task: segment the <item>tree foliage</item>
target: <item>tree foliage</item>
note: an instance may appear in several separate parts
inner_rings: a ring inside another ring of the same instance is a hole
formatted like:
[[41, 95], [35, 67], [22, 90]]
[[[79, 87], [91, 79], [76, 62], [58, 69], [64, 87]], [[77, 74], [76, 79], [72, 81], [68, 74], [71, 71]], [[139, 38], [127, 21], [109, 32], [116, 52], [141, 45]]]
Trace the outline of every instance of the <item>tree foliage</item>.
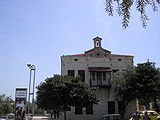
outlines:
[[[145, 101], [146, 108], [148, 105], [148, 103], [152, 101], [155, 102], [155, 106], [156, 104], [156, 100], [159, 95], [160, 97], [160, 72], [159, 68], [157, 68], [155, 67], [155, 63], [151, 62], [148, 61], [148, 62], [140, 64], [137, 64], [139, 65], [135, 68], [136, 74], [137, 72], [136, 78], [137, 76], [138, 83], [140, 87], [138, 88], [141, 89], [137, 92], [139, 92], [138, 97], [139, 98]], [[157, 111], [159, 110], [156, 107]]]
[[95, 104], [99, 101], [98, 100], [96, 96], [96, 89], [92, 87], [90, 87], [86, 84], [83, 82], [81, 82], [79, 77], [73, 78], [75, 77], [57, 75], [53, 75], [55, 76], [45, 79], [45, 81], [39, 84], [37, 88], [38, 89], [37, 94], [37, 103], [38, 107], [39, 107], [46, 110], [61, 111], [65, 111], [71, 106], [81, 105], [83, 107], [87, 105], [88, 103]]
[[116, 85], [116, 86], [115, 90], [117, 95], [120, 96], [120, 97], [125, 105], [126, 108], [127, 104], [136, 98], [137, 98], [144, 101], [144, 103], [148, 108], [148, 103], [152, 101], [153, 103], [154, 101], [156, 106], [156, 102], [157, 96], [160, 96], [160, 72], [158, 68], [156, 68], [154, 63], [147, 61], [149, 62], [138, 64], [136, 67], [128, 69], [129, 70], [122, 71], [115, 74], [114, 81]]
[[113, 16], [113, 12], [114, 10], [113, 5], [114, 3], [117, 4], [117, 8], [116, 10], [118, 14], [118, 15], [122, 17], [122, 27], [124, 28], [128, 27], [131, 15], [130, 12], [131, 12], [131, 8], [134, 4], [136, 8], [136, 9], [140, 15], [140, 19], [143, 27], [145, 28], [147, 25], [147, 20], [149, 20], [149, 19], [146, 13], [147, 6], [151, 6], [154, 12], [159, 10], [158, 9], [157, 5], [158, 7], [160, 3], [160, 0], [106, 0], [106, 5], [105, 9], [109, 16]]
[[125, 108], [127, 107], [128, 103], [129, 103], [136, 98], [137, 89], [135, 88], [137, 87], [134, 82], [135, 82], [135, 78], [134, 78], [136, 73], [135, 72], [133, 68], [131, 68], [127, 69], [127, 70], [114, 73], [113, 82], [115, 85], [115, 92], [118, 97], [122, 101], [123, 107], [121, 109], [121, 113], [119, 113], [123, 115], [121, 116], [123, 116], [125, 112]]
[[7, 95], [4, 94], [0, 95], [0, 115], [7, 115], [5, 114], [13, 112], [13, 101], [11, 97], [9, 96], [5, 96]]

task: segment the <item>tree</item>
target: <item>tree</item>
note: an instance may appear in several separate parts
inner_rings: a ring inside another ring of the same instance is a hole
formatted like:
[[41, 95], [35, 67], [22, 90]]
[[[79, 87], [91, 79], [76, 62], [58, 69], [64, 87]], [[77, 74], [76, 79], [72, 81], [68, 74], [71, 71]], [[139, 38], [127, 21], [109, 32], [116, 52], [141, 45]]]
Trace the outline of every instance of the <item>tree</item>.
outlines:
[[148, 103], [151, 101], [153, 101], [155, 105], [156, 111], [160, 112], [159, 111], [159, 109], [158, 111], [156, 100], [159, 95], [160, 97], [160, 73], [159, 68], [157, 68], [156, 69], [155, 64], [156, 63], [147, 61], [146, 63], [138, 64], [135, 70], [137, 74], [136, 75], [138, 81], [137, 81], [140, 87], [139, 94], [138, 98], [143, 99], [144, 99], [146, 107], [148, 108]]
[[13, 101], [9, 95], [9, 97], [4, 94], [0, 95], [0, 116], [3, 115], [7, 115], [5, 114], [9, 113], [13, 112]]
[[73, 78], [75, 77], [57, 75], [53, 75], [55, 76], [45, 79], [45, 81], [39, 84], [37, 88], [38, 89], [37, 94], [37, 106], [45, 110], [51, 110], [58, 115], [58, 114], [60, 111], [64, 111], [64, 117], [66, 120], [66, 110], [72, 106], [80, 105], [83, 107], [90, 103], [91, 104], [96, 104], [98, 103], [98, 99], [96, 96], [96, 89], [92, 87], [90, 87], [86, 84], [82, 82], [80, 82], [80, 78], [79, 77]]
[[113, 78], [113, 84], [116, 84], [113, 86], [117, 86], [115, 88], [115, 92], [118, 97], [119, 97], [122, 102], [123, 107], [121, 109], [121, 113], [119, 113], [123, 116], [125, 112], [125, 109], [130, 102], [136, 98], [137, 93], [136, 84], [133, 82], [135, 82], [134, 77], [135, 79], [135, 73], [136, 75], [134, 68], [130, 68], [124, 71], [121, 71], [114, 73]]
[[113, 3], [114, 1], [117, 5], [117, 9], [116, 10], [118, 14], [118, 15], [122, 17], [122, 27], [124, 28], [128, 27], [128, 26], [130, 19], [131, 15], [130, 14], [131, 8], [134, 4], [136, 6], [136, 10], [140, 13], [140, 19], [142, 23], [142, 25], [145, 29], [147, 25], [147, 22], [145, 21], [149, 20], [147, 15], [146, 14], [146, 8], [147, 6], [151, 6], [154, 12], [157, 11], [158, 11], [157, 5], [159, 5], [160, 4], [160, 0], [106, 0], [106, 5], [105, 9], [109, 16], [113, 16]]
[[116, 73], [115, 78], [114, 76], [114, 81], [116, 85], [115, 92], [116, 90], [116, 93], [121, 99], [124, 104], [124, 108], [133, 100], [137, 98], [144, 102], [146, 107], [148, 108], [148, 103], [152, 101], [153, 102], [155, 103], [155, 107], [158, 112], [158, 109], [156, 101], [157, 97], [160, 96], [160, 72], [158, 68], [156, 68], [154, 63], [152, 62], [146, 61], [148, 62], [139, 64], [135, 67], [131, 68], [127, 70]]

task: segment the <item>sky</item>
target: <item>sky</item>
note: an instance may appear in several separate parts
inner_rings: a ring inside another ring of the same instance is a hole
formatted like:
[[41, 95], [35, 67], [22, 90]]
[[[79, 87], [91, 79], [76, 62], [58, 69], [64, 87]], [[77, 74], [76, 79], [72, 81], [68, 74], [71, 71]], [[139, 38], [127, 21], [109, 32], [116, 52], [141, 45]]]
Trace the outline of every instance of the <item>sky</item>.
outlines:
[[126, 30], [121, 27], [121, 19], [115, 12], [113, 17], [108, 16], [105, 10], [105, 0], [0, 0], [0, 94], [5, 94], [14, 98], [16, 88], [27, 88], [29, 79], [29, 69], [26, 64], [32, 64], [36, 66], [36, 86], [42, 82], [48, 77], [50, 77], [56, 74], [61, 74], [61, 60], [59, 56], [71, 54], [78, 54], [93, 48], [93, 38], [98, 36], [102, 38], [102, 47], [110, 51], [114, 54], [130, 55], [134, 55], [134, 64], [146, 62], [148, 58], [152, 62], [156, 62], [156, 67], [160, 67], [160, 60], [159, 62], [160, 55], [159, 51], [160, 45], [160, 12], [153, 12], [151, 8], [147, 8], [147, 13], [149, 17], [148, 25], [145, 30], [142, 26], [139, 17], [139, 13], [134, 10], [135, 6], [133, 8], [131, 12], [131, 18], [129, 26]]

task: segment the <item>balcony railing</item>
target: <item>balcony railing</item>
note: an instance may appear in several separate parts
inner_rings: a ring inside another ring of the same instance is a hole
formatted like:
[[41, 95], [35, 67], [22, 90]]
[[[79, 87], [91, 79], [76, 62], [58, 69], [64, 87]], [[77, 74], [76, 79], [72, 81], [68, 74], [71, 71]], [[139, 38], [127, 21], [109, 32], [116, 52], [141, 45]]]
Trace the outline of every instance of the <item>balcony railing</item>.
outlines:
[[98, 81], [98, 82], [95, 80], [90, 80], [90, 86], [95, 87], [106, 88], [110, 88], [111, 86], [111, 85], [110, 81]]

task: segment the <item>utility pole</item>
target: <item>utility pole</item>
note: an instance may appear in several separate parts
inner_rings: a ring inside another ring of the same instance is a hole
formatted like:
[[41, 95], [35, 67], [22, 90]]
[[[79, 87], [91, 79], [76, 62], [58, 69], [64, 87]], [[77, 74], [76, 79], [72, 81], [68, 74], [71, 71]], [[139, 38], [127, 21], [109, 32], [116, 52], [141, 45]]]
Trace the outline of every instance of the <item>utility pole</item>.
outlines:
[[[32, 117], [34, 114], [34, 106], [33, 108], [34, 102], [34, 95], [35, 81], [35, 73], [36, 69], [35, 65], [29, 64], [26, 65], [28, 66], [30, 70], [29, 79], [29, 84], [28, 88], [29, 86], [28, 93], [28, 120], [30, 117], [30, 109], [29, 105], [31, 96], [32, 96]], [[32, 74], [33, 72], [33, 76]]]

